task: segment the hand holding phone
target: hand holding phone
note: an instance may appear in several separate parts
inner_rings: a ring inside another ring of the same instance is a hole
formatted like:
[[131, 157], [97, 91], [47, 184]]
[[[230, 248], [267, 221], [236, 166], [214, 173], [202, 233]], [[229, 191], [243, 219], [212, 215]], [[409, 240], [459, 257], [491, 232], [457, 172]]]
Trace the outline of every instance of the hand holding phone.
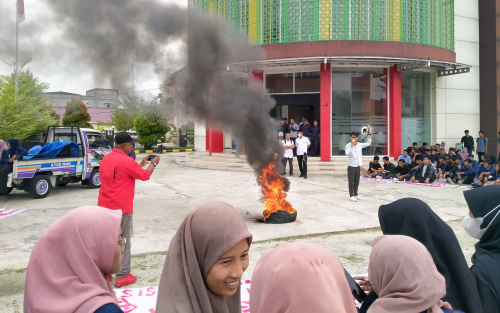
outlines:
[[156, 155], [149, 155], [148, 157], [148, 161], [150, 161], [158, 156]]
[[365, 292], [357, 283], [351, 275], [344, 269], [346, 278], [348, 282], [352, 294], [357, 301], [361, 303], [365, 300], [367, 296]]

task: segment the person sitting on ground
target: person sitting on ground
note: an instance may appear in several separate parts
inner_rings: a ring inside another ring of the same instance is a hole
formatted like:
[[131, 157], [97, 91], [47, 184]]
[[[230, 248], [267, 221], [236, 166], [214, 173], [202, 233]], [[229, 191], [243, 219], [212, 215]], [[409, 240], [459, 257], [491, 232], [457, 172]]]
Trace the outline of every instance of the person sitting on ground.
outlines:
[[[423, 201], [415, 198], [404, 198], [379, 207], [378, 216], [383, 235], [402, 235], [411, 237], [425, 246], [431, 255], [438, 271], [446, 280], [446, 295], [442, 300], [449, 302], [453, 308], [466, 312], [482, 313], [479, 297], [474, 278], [470, 272], [463, 252], [452, 228], [445, 222]], [[360, 308], [360, 313], [365, 313], [376, 297], [373, 290]], [[371, 287], [369, 277], [361, 276], [353, 278], [361, 280], [360, 285], [365, 290], [369, 291]]]
[[404, 160], [400, 159], [398, 162], [398, 166], [396, 168], [396, 177], [399, 181], [403, 181], [410, 180], [411, 178], [411, 171], [408, 164], [406, 164]]
[[445, 149], [439, 149], [441, 150], [437, 150], [439, 151], [438, 160], [438, 168], [441, 163], [442, 160], [444, 163], [445, 156], [447, 155]]
[[483, 188], [465, 191], [464, 196], [470, 211], [465, 216], [462, 224], [465, 231], [472, 237], [479, 240], [475, 245], [475, 252], [471, 259], [472, 263], [471, 272], [476, 281], [480, 299], [484, 313], [500, 313], [500, 209], [500, 185], [488, 186]]
[[109, 275], [120, 271], [121, 263], [126, 242], [122, 241], [120, 228], [121, 218], [121, 212], [110, 210], [100, 207], [80, 207], [67, 213], [53, 224], [44, 232], [36, 243], [32, 251], [27, 270], [24, 297], [24, 312], [50, 312], [54, 313], [77, 312], [114, 313], [123, 312], [118, 306], [118, 301], [108, 279]]
[[488, 160], [488, 156], [484, 154], [482, 155], [479, 157], [478, 156], [479, 160], [478, 162], [480, 166], [482, 163], [483, 165], [483, 163], [487, 158]]
[[488, 177], [488, 181], [487, 185], [491, 185], [500, 184], [500, 162], [493, 164], [495, 169], [494, 173]]
[[412, 159], [408, 154], [407, 150], [403, 150], [403, 153], [398, 157], [397, 161], [401, 160], [402, 158], [406, 164], [411, 164], [412, 160]]
[[438, 152], [440, 151], [441, 147], [439, 143], [437, 143], [434, 145], [434, 149]]
[[419, 156], [418, 155], [414, 162], [410, 165], [411, 173], [412, 177], [414, 175], [421, 166], [423, 163], [423, 157]]
[[156, 308], [156, 313], [170, 313], [174, 312], [191, 313], [210, 313], [214, 312], [241, 313], [240, 291], [241, 277], [249, 265], [249, 250], [252, 240], [252, 235], [248, 230], [245, 222], [237, 210], [225, 202], [208, 202], [188, 214], [171, 240], [159, 284]]
[[439, 162], [438, 157], [439, 155], [435, 149], [431, 149], [430, 156], [432, 165], [433, 164], [437, 169]]
[[423, 162], [420, 166], [418, 170], [414, 171], [414, 173], [411, 179], [412, 182], [424, 183], [428, 184], [434, 182], [435, 174], [435, 173], [434, 169], [430, 163], [430, 158], [426, 156], [423, 158]]
[[410, 237], [398, 235], [386, 235], [375, 238], [369, 261], [368, 277], [375, 292], [379, 297], [366, 312], [371, 313], [402, 312], [416, 313], [425, 312], [429, 313], [452, 312], [451, 304], [440, 300], [446, 296], [446, 280], [438, 271], [430, 253], [423, 244]]
[[475, 159], [474, 161], [474, 156], [473, 154], [469, 154], [468, 158], [472, 167], [473, 167], [476, 171], [479, 166], [478, 162]]
[[384, 166], [383, 171], [379, 173], [379, 176], [383, 179], [391, 179], [396, 178], [396, 170], [394, 164], [391, 163], [388, 156], [384, 156], [383, 158]]
[[264, 254], [257, 263], [253, 273], [250, 300], [250, 313], [304, 313], [308, 312], [321, 313], [355, 313], [356, 309], [351, 291], [347, 282], [343, 266], [336, 256], [324, 248], [307, 242], [294, 242], [281, 245]]
[[8, 149], [3, 151], [1, 155], [0, 164], [0, 195], [7, 195], [7, 187], [8, 175], [13, 172], [13, 164], [15, 160], [22, 160], [23, 156], [27, 155], [28, 152], [23, 148], [20, 145], [19, 141], [15, 139], [9, 139], [7, 145]]
[[458, 171], [459, 173], [462, 165], [461, 162], [461, 157], [459, 156], [457, 156], [452, 158], [452, 161], [454, 164], [451, 170], [447, 173], [446, 172], [444, 176], [448, 182], [449, 183], [454, 184], [458, 182], [457, 175]]
[[420, 150], [423, 156], [427, 155], [429, 150], [428, 145], [427, 141], [426, 143], [425, 141], [422, 146], [419, 150]]
[[416, 161], [416, 157], [422, 154], [421, 150], [418, 148], [418, 144], [417, 142], [413, 142], [412, 147], [411, 153], [410, 154], [412, 158], [412, 162], [414, 162]]
[[476, 171], [476, 177], [474, 183], [471, 185], [474, 187], [481, 187], [485, 185], [488, 181], [489, 176], [494, 174], [495, 170], [495, 169], [492, 165], [491, 167], [490, 161], [486, 159], [481, 165], [484, 167], [478, 171]]
[[453, 157], [457, 155], [456, 152], [457, 151], [453, 148], [449, 148], [448, 156], [449, 155], [451, 157]]
[[381, 165], [379, 162], [379, 156], [374, 156], [373, 161], [369, 163], [369, 167], [368, 170], [370, 177], [374, 178], [378, 176], [378, 174], [382, 172], [383, 170]]
[[449, 176], [450, 172], [452, 171], [454, 166], [455, 166], [455, 162], [453, 160], [450, 156], [446, 156], [445, 159], [445, 163], [443, 167], [442, 165], [438, 174], [441, 177], [446, 180], [447, 176]]
[[464, 160], [464, 164], [459, 171], [460, 172], [456, 172], [458, 181], [457, 181], [459, 185], [466, 184], [471, 184], [474, 182], [475, 174], [475, 170], [472, 166], [469, 159]]

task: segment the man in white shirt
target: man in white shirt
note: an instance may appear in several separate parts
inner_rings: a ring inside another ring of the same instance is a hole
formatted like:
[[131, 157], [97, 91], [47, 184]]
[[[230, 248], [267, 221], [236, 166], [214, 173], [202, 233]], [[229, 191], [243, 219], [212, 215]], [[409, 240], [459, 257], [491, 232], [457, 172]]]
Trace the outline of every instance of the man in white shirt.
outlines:
[[345, 153], [348, 157], [348, 167], [347, 171], [348, 177], [349, 192], [351, 201], [357, 202], [359, 198], [358, 195], [358, 189], [360, 177], [360, 168], [362, 165], [362, 149], [371, 145], [371, 132], [368, 133], [368, 141], [365, 143], [358, 143], [358, 132], [352, 132], [350, 136], [351, 142], [346, 145], [345, 149]]
[[297, 148], [297, 158], [299, 166], [299, 169], [301, 173], [299, 177], [303, 177], [307, 180], [307, 152], [310, 145], [311, 144], [308, 138], [303, 136], [302, 130], [301, 132], [299, 129], [298, 133], [298, 137], [295, 141], [295, 144]]
[[[289, 174], [292, 178], [293, 174], [293, 150], [295, 147], [292, 140], [291, 141], [290, 133], [286, 133], [286, 139], [281, 141], [282, 144], [285, 150], [283, 160], [282, 158], [282, 163], [284, 167], [283, 170], [282, 175], [285, 176], [286, 172], [286, 165], [288, 161], [289, 167]], [[280, 135], [281, 137], [280, 138], [282, 139], [282, 135]], [[280, 134], [282, 134], [281, 131]]]

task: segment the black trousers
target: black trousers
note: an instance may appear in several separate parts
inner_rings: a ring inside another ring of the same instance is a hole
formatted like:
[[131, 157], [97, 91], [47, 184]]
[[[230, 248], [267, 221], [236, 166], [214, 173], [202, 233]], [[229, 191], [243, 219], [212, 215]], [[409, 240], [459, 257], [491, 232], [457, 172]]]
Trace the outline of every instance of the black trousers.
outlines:
[[307, 154], [302, 154], [304, 155], [297, 155], [297, 157], [299, 168], [300, 173], [305, 177], [307, 177]]
[[310, 138], [311, 146], [311, 156], [319, 156], [320, 153], [319, 148], [319, 138], [312, 137]]
[[286, 172], [286, 168], [287, 162], [288, 160], [289, 168], [289, 175], [293, 175], [293, 158], [288, 158], [284, 157], [283, 159], [282, 157], [282, 163], [284, 167], [283, 170], [283, 174], [287, 173]]
[[296, 156], [296, 148], [297, 150], [296, 146], [296, 142], [295, 142], [297, 138], [290, 138], [290, 140], [294, 143], [292, 144], [296, 147], [293, 149], [293, 155]]
[[360, 178], [360, 167], [354, 167], [348, 166], [347, 170], [348, 178], [349, 191], [350, 197], [354, 196], [358, 196], [358, 189]]
[[12, 171], [13, 173], [13, 163], [6, 163], [8, 164], [1, 165], [0, 168], [0, 194], [6, 194], [7, 192], [7, 184], [8, 176]]
[[474, 180], [474, 175], [465, 175], [463, 178], [462, 183], [465, 184], [472, 184]]

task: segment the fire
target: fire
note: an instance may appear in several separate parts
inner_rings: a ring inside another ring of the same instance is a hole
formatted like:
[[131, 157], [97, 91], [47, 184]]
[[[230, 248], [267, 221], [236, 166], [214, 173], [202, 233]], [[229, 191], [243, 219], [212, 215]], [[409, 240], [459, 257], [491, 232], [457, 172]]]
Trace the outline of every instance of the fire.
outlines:
[[267, 168], [263, 169], [262, 173], [258, 179], [262, 186], [262, 191], [263, 195], [262, 199], [265, 204], [265, 208], [263, 212], [264, 220], [268, 219], [271, 214], [280, 210], [282, 210], [291, 213], [297, 212], [286, 199], [287, 194], [283, 190], [285, 186], [283, 178], [276, 170], [274, 162], [269, 164]]

